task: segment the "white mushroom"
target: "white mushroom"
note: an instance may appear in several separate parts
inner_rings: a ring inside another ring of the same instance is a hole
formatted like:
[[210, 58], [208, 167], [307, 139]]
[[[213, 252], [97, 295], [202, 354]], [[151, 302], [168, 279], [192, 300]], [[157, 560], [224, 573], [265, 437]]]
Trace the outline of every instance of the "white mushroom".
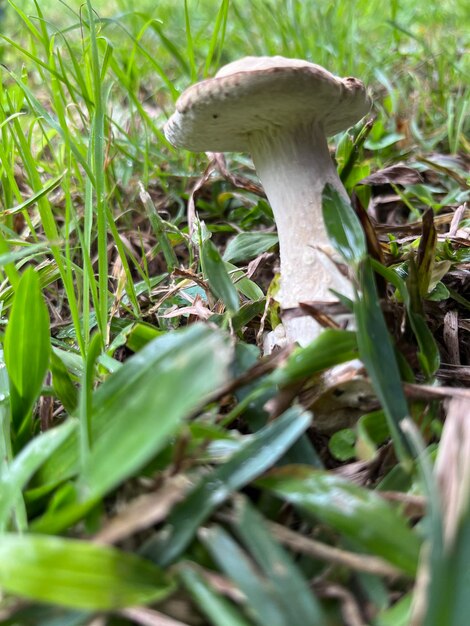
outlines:
[[[325, 183], [330, 183], [346, 197], [346, 192], [337, 174], [335, 166], [330, 156], [326, 138], [351, 126], [368, 112], [370, 103], [363, 83], [355, 78], [339, 78], [319, 66], [306, 61], [277, 57], [247, 57], [225, 66], [212, 78], [189, 87], [178, 99], [175, 112], [165, 126], [166, 137], [175, 146], [190, 150], [219, 152], [246, 151], [251, 153], [255, 167], [273, 211], [279, 236], [281, 271], [281, 285], [278, 299], [283, 309], [298, 306], [299, 301], [331, 301], [335, 298], [330, 289], [352, 296], [351, 285], [330, 258], [331, 249], [322, 216], [321, 196]], [[308, 316], [284, 321], [287, 339], [305, 345], [320, 333], [320, 326]]]

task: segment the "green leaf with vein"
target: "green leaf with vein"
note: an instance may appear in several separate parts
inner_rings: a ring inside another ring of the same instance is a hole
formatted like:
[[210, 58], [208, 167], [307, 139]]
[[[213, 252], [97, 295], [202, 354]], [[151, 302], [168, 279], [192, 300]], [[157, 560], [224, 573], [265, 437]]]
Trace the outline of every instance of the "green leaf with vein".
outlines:
[[239, 308], [239, 300], [237, 290], [232, 281], [228, 273], [224, 262], [221, 257], [219, 252], [210, 239], [205, 239], [201, 245], [201, 261], [204, 274], [214, 295], [224, 302], [230, 312], [235, 313]]
[[72, 608], [96, 610], [108, 610], [160, 600], [173, 591], [175, 586], [171, 578], [154, 565], [133, 554], [122, 552], [114, 548], [77, 540], [37, 535], [3, 534], [0, 539], [0, 587], [3, 591], [25, 598]]
[[228, 243], [223, 256], [224, 261], [234, 263], [238, 263], [242, 261], [248, 261], [260, 255], [278, 243], [278, 237], [276, 233], [264, 232], [245, 232], [237, 235]]
[[409, 528], [405, 519], [388, 502], [372, 491], [358, 486], [328, 472], [312, 469], [306, 466], [289, 466], [269, 472], [268, 476], [257, 481], [257, 485], [268, 490], [287, 502], [296, 506], [307, 518], [320, 520], [345, 536], [357, 549], [382, 557], [411, 576], [416, 573], [421, 541], [417, 534]]
[[5, 332], [4, 351], [5, 362], [10, 382], [10, 397], [13, 428], [16, 438], [21, 433], [23, 439], [29, 436], [29, 432], [33, 407], [40, 393], [49, 362], [50, 352], [49, 315], [41, 292], [38, 275], [33, 268], [29, 267], [23, 274], [19, 282], [16, 290], [8, 324]]
[[[80, 484], [88, 502], [99, 498], [136, 472], [161, 450], [178, 428], [182, 420], [202, 406], [209, 396], [226, 380], [232, 352], [224, 334], [203, 324], [195, 324], [187, 328], [154, 339], [128, 360], [95, 391], [92, 397], [91, 435], [92, 447], [80, 477]], [[78, 439], [72, 436], [49, 460], [39, 474], [39, 483], [57, 483], [73, 476], [78, 472]], [[73, 518], [61, 520], [58, 511], [38, 523], [37, 528], [50, 532], [67, 526]]]
[[354, 263], [358, 263], [365, 257], [367, 250], [365, 236], [359, 219], [352, 208], [349, 201], [344, 198], [333, 185], [327, 183], [323, 189], [322, 200], [323, 218], [328, 235], [335, 249], [344, 257], [347, 262]]
[[0, 490], [1, 494], [0, 503], [0, 527], [5, 527], [11, 512], [22, 490], [36, 471], [59, 446], [74, 433], [78, 425], [77, 420], [70, 420], [65, 423], [50, 430], [40, 434], [30, 441], [12, 461], [9, 465], [3, 468], [0, 478]]

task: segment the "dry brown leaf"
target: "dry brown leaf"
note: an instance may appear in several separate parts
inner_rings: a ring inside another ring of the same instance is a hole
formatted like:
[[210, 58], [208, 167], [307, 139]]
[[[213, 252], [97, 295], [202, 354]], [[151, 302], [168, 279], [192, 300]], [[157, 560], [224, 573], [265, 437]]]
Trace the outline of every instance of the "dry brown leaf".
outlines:
[[161, 489], [153, 493], [146, 494], [126, 504], [125, 509], [107, 522], [103, 528], [95, 535], [94, 540], [99, 543], [116, 543], [136, 533], [164, 520], [174, 505], [183, 499], [190, 485], [189, 480], [183, 475], [177, 475], [166, 480]]
[[452, 398], [449, 403], [444, 427], [435, 466], [435, 473], [440, 492], [444, 531], [444, 542], [448, 549], [454, 542], [462, 517], [469, 507], [470, 481], [470, 404], [461, 398]]
[[396, 164], [378, 171], [360, 180], [358, 184], [374, 186], [388, 184], [397, 184], [401, 185], [414, 184], [423, 182], [423, 179], [421, 175], [417, 170], [403, 164]]

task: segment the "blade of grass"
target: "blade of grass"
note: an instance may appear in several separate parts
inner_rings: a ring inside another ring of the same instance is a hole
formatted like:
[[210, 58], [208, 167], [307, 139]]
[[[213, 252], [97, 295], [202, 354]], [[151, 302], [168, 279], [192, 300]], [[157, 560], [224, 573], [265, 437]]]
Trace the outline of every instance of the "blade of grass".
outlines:
[[77, 540], [35, 535], [4, 534], [0, 539], [0, 586], [6, 591], [29, 599], [57, 604], [65, 607], [95, 610], [107, 610], [159, 600], [170, 594], [175, 589], [172, 579], [155, 566], [133, 554], [121, 552], [114, 548]]
[[309, 584], [293, 561], [287, 553], [270, 534], [264, 522], [262, 517], [246, 499], [240, 497], [236, 498], [234, 530], [261, 570], [263, 574], [270, 583], [275, 593], [280, 610], [286, 616], [289, 626], [303, 626], [309, 623], [313, 623], [317, 626], [326, 626], [326, 620], [320, 605], [311, 591]]
[[98, 36], [94, 13], [91, 0], [86, 0], [89, 33], [91, 49], [91, 67], [94, 104], [90, 142], [90, 151], [88, 159], [94, 176], [95, 206], [97, 218], [98, 268], [98, 300], [96, 312], [98, 324], [104, 343], [107, 344], [108, 292], [108, 265], [107, 236], [108, 224], [106, 207], [104, 170], [105, 166], [105, 114], [102, 73], [106, 64], [106, 56], [110, 54], [110, 47], [106, 47], [104, 59], [101, 64], [98, 48]]
[[216, 592], [212, 588], [191, 564], [185, 563], [179, 570], [179, 574], [185, 586], [200, 609], [208, 618], [214, 626], [250, 626], [251, 624], [228, 600]]
[[12, 511], [17, 501], [21, 496], [21, 492], [33, 475], [49, 457], [77, 428], [77, 421], [71, 420], [46, 432], [40, 434], [30, 441], [23, 449], [1, 473], [0, 480], [0, 488], [2, 495], [0, 502], [0, 529], [4, 532], [6, 528]]
[[250, 437], [250, 441], [239, 451], [234, 453], [227, 462], [211, 472], [201, 480], [185, 500], [177, 505], [169, 517], [164, 534], [164, 540], [157, 539], [146, 546], [145, 553], [162, 565], [167, 565], [175, 560], [191, 542], [198, 528], [220, 504], [228, 498], [231, 493], [241, 488], [272, 466], [293, 444], [307, 428], [310, 423], [310, 414], [297, 407], [293, 407], [272, 423], [263, 428]]
[[366, 367], [376, 393], [386, 414], [390, 430], [399, 458], [403, 461], [409, 461], [411, 450], [399, 423], [410, 414], [401, 384], [400, 374], [389, 333], [379, 303], [379, 298], [370, 260], [367, 256], [367, 245], [360, 221], [351, 206], [332, 185], [326, 183], [323, 193], [323, 212], [325, 224], [332, 244], [345, 260], [351, 264], [356, 274], [360, 290], [353, 305], [357, 326], [357, 340], [360, 358]]
[[302, 514], [309, 518], [318, 519], [343, 534], [357, 548], [382, 557], [412, 577], [416, 573], [421, 542], [419, 536], [410, 529], [405, 518], [377, 494], [370, 490], [358, 486], [332, 473], [303, 466], [287, 466], [272, 471], [265, 477], [257, 480], [256, 484], [260, 487], [268, 490], [284, 500], [296, 506]]
[[4, 341], [5, 362], [10, 382], [10, 392], [11, 414], [15, 447], [21, 447], [31, 434], [33, 407], [40, 393], [49, 362], [50, 353], [49, 316], [41, 291], [37, 274], [33, 268], [29, 267], [23, 274], [17, 287]]

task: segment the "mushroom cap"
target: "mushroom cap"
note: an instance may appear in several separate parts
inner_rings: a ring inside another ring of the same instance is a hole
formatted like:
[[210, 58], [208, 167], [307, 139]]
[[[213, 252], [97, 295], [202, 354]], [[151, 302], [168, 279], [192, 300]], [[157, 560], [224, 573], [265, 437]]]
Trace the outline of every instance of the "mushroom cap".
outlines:
[[323, 126], [326, 135], [333, 135], [353, 125], [368, 112], [371, 103], [362, 81], [352, 77], [342, 78], [335, 76], [320, 66], [303, 60], [275, 57], [246, 57], [222, 67], [214, 78], [208, 79], [193, 85], [184, 91], [176, 103], [176, 110], [165, 126], [165, 136], [175, 146], [196, 152], [205, 151], [219, 152], [248, 150], [250, 135], [260, 132], [271, 132], [277, 128], [283, 128], [301, 123], [317, 123]]

